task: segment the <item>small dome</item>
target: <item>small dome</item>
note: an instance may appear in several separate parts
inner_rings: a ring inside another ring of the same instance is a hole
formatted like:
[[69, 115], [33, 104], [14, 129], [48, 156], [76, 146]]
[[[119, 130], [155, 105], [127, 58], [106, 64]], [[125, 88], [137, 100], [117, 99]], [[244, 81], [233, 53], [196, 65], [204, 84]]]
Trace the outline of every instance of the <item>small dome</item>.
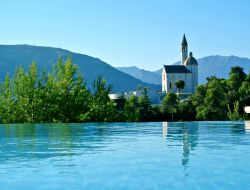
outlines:
[[187, 59], [186, 59], [184, 64], [187, 65], [198, 65], [198, 64], [197, 60], [193, 57], [193, 55], [191, 51], [188, 58], [187, 56]]

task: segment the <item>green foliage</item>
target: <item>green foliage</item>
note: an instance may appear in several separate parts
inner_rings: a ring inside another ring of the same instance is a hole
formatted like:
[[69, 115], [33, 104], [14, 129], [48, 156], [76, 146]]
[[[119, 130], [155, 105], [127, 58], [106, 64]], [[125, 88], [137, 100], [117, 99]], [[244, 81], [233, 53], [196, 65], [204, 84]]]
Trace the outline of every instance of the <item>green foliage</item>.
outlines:
[[199, 105], [196, 107], [197, 115], [197, 119], [204, 120], [223, 120], [227, 118], [227, 106], [228, 102], [226, 94], [227, 94], [226, 85], [226, 81], [222, 79], [218, 79], [215, 77], [211, 77], [206, 85], [206, 94], [204, 98], [204, 103]]
[[177, 80], [175, 84], [179, 92], [180, 95], [180, 92], [183, 88], [184, 90], [185, 82], [182, 80], [178, 80], [178, 82]]
[[159, 107], [155, 106], [152, 106], [148, 95], [148, 88], [144, 88], [140, 87], [138, 89], [141, 95], [141, 96], [138, 97], [133, 95], [126, 101], [123, 112], [124, 120], [122, 121], [137, 121], [135, 122], [144, 121], [157, 121], [161, 120], [161, 115]]
[[13, 83], [10, 79], [8, 74], [5, 79], [5, 82], [1, 84], [0, 93], [0, 118], [2, 123], [11, 123], [15, 122], [15, 113], [13, 112], [15, 109], [15, 101], [13, 96], [13, 92], [12, 85], [13, 87]]
[[207, 82], [205, 85], [201, 85], [196, 88], [196, 93], [188, 98], [185, 102], [180, 102], [178, 110], [181, 117], [178, 119], [189, 120], [184, 116], [185, 112], [191, 118], [195, 116], [197, 120], [239, 120], [243, 118], [243, 117], [247, 117], [243, 110], [244, 106], [250, 105], [250, 74], [248, 75], [245, 74], [242, 68], [233, 66], [229, 74], [229, 79], [225, 80], [214, 77], [207, 78]]
[[176, 94], [172, 93], [168, 93], [164, 98], [162, 102], [162, 109], [163, 115], [170, 114], [171, 114], [171, 119], [173, 122], [174, 116], [174, 112], [175, 114], [178, 104], [178, 99]]
[[239, 102], [235, 102], [234, 104], [234, 108], [232, 112], [230, 108], [228, 104], [228, 118], [231, 120], [241, 120], [242, 119], [239, 113]]
[[[229, 79], [227, 80], [228, 92], [228, 96], [229, 104], [230, 108], [234, 108], [233, 107], [234, 102], [238, 101], [241, 105], [243, 103], [239, 101], [240, 94], [239, 90], [246, 78], [246, 74], [244, 73], [243, 68], [239, 67], [232, 67], [229, 74]], [[242, 114], [242, 111], [241, 112]]]
[[114, 102], [110, 100], [109, 95], [111, 91], [111, 87], [110, 85], [106, 87], [106, 83], [104, 79], [100, 76], [93, 82], [93, 91], [94, 91], [93, 95], [90, 100], [89, 105], [89, 109], [86, 113], [81, 115], [80, 120], [81, 121], [86, 121], [103, 122], [114, 121], [116, 117], [116, 111]]
[[177, 119], [183, 121], [192, 121], [196, 120], [196, 115], [195, 106], [194, 106], [192, 101], [189, 99], [181, 101], [180, 101], [179, 105], [177, 109]]
[[90, 92], [86, 88], [83, 78], [78, 71], [76, 66], [74, 66], [70, 57], [64, 63], [62, 59], [58, 59], [57, 65], [54, 65], [52, 73], [45, 74], [45, 70], [39, 77], [37, 67], [35, 63], [31, 64], [29, 69], [26, 73], [21, 66], [17, 68], [14, 76], [11, 80], [7, 75], [5, 82], [1, 85], [0, 100], [1, 101], [0, 112], [1, 122], [6, 123], [22, 123], [61, 122], [77, 122], [81, 113], [86, 111]]
[[141, 119], [140, 114], [137, 108], [139, 107], [139, 104], [138, 97], [133, 95], [134, 96], [132, 96], [126, 101], [125, 106], [123, 112], [124, 112], [124, 116], [126, 121], [140, 121]]
[[240, 86], [238, 93], [239, 91], [239, 98], [238, 96], [239, 103], [239, 107], [240, 105], [239, 112], [244, 114], [243, 109], [245, 106], [249, 106], [250, 104], [250, 74], [247, 75], [249, 76], [247, 76], [245, 81], [243, 83], [242, 81], [241, 88]]
[[[11, 79], [8, 74], [0, 86], [0, 123], [21, 123], [82, 122], [101, 122], [122, 121], [141, 122], [139, 121], [186, 120], [239, 120], [249, 117], [244, 113], [243, 108], [250, 105], [250, 74], [246, 75], [241, 67], [233, 67], [230, 72], [229, 79], [219, 79], [215, 77], [210, 77], [205, 85], [201, 85], [196, 88], [196, 93], [187, 97], [169, 93], [163, 98], [161, 106], [153, 106], [150, 101], [148, 88], [138, 87], [139, 96], [132, 96], [127, 100], [123, 97], [118, 101], [112, 101], [109, 97], [112, 87], [100, 76], [94, 81], [92, 90], [87, 89], [83, 76], [79, 72], [79, 68], [73, 64], [71, 57], [66, 60], [58, 59], [57, 63], [53, 66], [52, 71], [48, 73], [45, 70], [39, 74], [36, 63], [32, 63], [26, 72], [20, 65], [16, 70], [15, 74]], [[176, 85], [179, 90], [183, 89], [185, 85], [183, 81], [177, 81]]]

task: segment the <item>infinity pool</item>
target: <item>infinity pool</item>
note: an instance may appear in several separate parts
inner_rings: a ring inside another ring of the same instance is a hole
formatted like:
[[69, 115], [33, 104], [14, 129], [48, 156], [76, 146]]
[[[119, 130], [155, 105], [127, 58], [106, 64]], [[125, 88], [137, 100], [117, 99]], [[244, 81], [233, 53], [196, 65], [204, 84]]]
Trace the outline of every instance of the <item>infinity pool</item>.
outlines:
[[172, 189], [199, 189], [203, 190], [220, 189], [250, 189], [250, 122], [189, 122], [185, 123], [126, 123], [70, 124], [36, 125], [0, 125], [0, 190], [17, 189], [47, 189], [71, 190], [82, 189]]

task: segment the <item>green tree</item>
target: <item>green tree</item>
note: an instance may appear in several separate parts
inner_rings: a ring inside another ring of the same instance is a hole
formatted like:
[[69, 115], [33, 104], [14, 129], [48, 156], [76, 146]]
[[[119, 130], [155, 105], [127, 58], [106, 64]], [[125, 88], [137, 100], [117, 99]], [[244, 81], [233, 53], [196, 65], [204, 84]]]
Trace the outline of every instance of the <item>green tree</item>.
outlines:
[[176, 113], [176, 109], [178, 105], [178, 99], [176, 94], [172, 93], [167, 93], [167, 94], [164, 98], [162, 102], [162, 111], [163, 115], [167, 114], [167, 113], [171, 114], [171, 119], [173, 122], [174, 116], [175, 111]]
[[180, 93], [180, 92], [183, 88], [184, 90], [185, 82], [182, 80], [178, 80], [178, 82], [177, 80], [175, 84], [178, 90], [179, 95]]
[[196, 108], [193, 103], [190, 97], [189, 99], [185, 100], [179, 102], [179, 105], [177, 111], [178, 115], [177, 113], [178, 120], [187, 121], [192, 121], [196, 120], [196, 113], [195, 108]]
[[[232, 67], [229, 74], [229, 79], [227, 80], [228, 90], [228, 95], [229, 105], [232, 110], [234, 106], [234, 102], [238, 102], [241, 104], [238, 106], [242, 107], [241, 102], [239, 100], [240, 97], [239, 90], [246, 78], [246, 74], [244, 72], [243, 68], [236, 66], [237, 67]], [[241, 112], [242, 114], [242, 109]]]
[[17, 69], [15, 75], [13, 79], [14, 89], [14, 94], [16, 105], [14, 113], [16, 120], [16, 122], [21, 123], [25, 122], [32, 123], [36, 122], [36, 115], [39, 109], [37, 106], [37, 102], [38, 100], [36, 96], [38, 76], [38, 70], [36, 64], [33, 62], [30, 66], [28, 71], [26, 73], [24, 70], [21, 66]]
[[139, 121], [141, 120], [140, 113], [138, 110], [139, 105], [138, 98], [138, 97], [134, 95], [132, 96], [127, 100], [126, 101], [123, 112], [124, 114], [125, 120], [128, 121], [132, 122], [133, 121]]
[[244, 81], [239, 89], [239, 112], [246, 115], [246, 117], [248, 116], [244, 113], [243, 108], [246, 106], [250, 106], [250, 74], [248, 74], [245, 81]]
[[13, 96], [13, 84], [11, 80], [10, 79], [9, 75], [7, 74], [5, 78], [5, 81], [1, 84], [0, 93], [0, 119], [1, 123], [14, 123], [15, 121], [15, 114], [13, 114], [13, 113], [15, 109], [15, 102]]
[[208, 79], [208, 83], [206, 85], [206, 93], [204, 99], [204, 103], [201, 103], [197, 108], [196, 106], [197, 115], [197, 119], [202, 120], [225, 120], [227, 117], [227, 106], [228, 102], [227, 95], [227, 83], [228, 82], [223, 79], [219, 79], [215, 77], [212, 77]]
[[80, 120], [83, 121], [89, 121], [102, 122], [115, 121], [116, 119], [116, 111], [114, 102], [110, 100], [109, 95], [111, 91], [111, 85], [106, 85], [106, 81], [100, 76], [93, 82], [93, 95], [91, 98], [89, 106], [89, 111], [84, 114], [81, 115]]
[[138, 89], [142, 95], [138, 99], [138, 104], [139, 106], [137, 108], [139, 113], [138, 113], [140, 116], [140, 121], [150, 121], [152, 117], [152, 109], [151, 104], [148, 93], [149, 93], [149, 89], [146, 87], [142, 87], [144, 88], [139, 87]]
[[231, 120], [241, 120], [242, 118], [239, 112], [239, 102], [235, 102], [234, 104], [234, 108], [232, 112], [230, 108], [228, 104], [228, 118]]

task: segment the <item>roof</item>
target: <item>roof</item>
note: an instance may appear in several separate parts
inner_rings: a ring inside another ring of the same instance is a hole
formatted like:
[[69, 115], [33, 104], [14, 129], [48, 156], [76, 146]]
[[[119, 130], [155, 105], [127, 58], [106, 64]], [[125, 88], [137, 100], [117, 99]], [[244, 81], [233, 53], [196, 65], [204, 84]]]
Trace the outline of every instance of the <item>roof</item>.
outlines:
[[187, 65], [198, 65], [198, 64], [197, 60], [193, 57], [192, 52], [190, 52], [189, 57], [186, 59], [184, 64]]
[[183, 39], [181, 44], [183, 45], [181, 46], [187, 46], [188, 44], [184, 33]]
[[164, 70], [165, 68], [166, 73], [191, 73], [191, 71], [190, 71], [183, 65], [164, 65]]

